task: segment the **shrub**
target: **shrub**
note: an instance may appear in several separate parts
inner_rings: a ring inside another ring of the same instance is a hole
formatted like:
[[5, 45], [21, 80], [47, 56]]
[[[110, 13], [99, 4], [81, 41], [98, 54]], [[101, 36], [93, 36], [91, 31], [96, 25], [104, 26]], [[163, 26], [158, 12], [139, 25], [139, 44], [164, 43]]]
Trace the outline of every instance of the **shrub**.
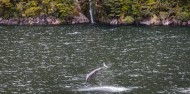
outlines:
[[41, 7], [31, 7], [27, 9], [26, 9], [24, 14], [22, 15], [25, 16], [29, 17], [34, 16], [39, 16], [40, 15]]
[[176, 18], [179, 20], [183, 21], [187, 21], [190, 20], [190, 13], [186, 12], [180, 12], [176, 14]]
[[131, 16], [126, 16], [124, 20], [126, 23], [130, 24], [134, 23], [134, 18]]
[[167, 12], [159, 12], [159, 15], [161, 20], [165, 20], [169, 15], [169, 13]]

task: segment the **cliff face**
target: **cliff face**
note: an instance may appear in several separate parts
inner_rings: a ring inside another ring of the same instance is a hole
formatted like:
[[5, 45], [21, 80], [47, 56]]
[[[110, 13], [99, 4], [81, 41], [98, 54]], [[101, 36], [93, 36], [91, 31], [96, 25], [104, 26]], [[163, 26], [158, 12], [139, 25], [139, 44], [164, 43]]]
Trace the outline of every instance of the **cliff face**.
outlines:
[[72, 21], [71, 23], [73, 24], [84, 23], [89, 23], [90, 22], [88, 18], [81, 12], [81, 8], [79, 3], [78, 0], [75, 0], [74, 3], [74, 11]]

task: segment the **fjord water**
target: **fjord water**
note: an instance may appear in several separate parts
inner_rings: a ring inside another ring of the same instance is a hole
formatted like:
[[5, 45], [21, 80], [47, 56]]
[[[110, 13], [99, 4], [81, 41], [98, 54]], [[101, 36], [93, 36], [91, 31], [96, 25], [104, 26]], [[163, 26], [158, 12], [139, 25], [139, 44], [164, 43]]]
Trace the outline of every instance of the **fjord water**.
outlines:
[[[51, 26], [0, 26], [0, 93], [3, 94], [31, 94], [38, 93], [47, 94], [51, 93], [56, 94], [111, 94], [103, 91], [99, 92], [95, 91], [82, 92], [72, 91], [78, 88], [96, 86], [94, 87], [103, 86], [113, 86], [130, 88], [137, 87], [128, 92], [120, 92], [123, 94], [181, 94], [185, 94], [190, 93], [190, 27], [177, 27], [149, 26], [151, 27], [143, 26], [120, 26], [116, 27], [103, 25], [82, 25], [73, 25]], [[85, 83], [85, 78], [86, 74], [96, 68], [101, 67], [103, 63], [107, 64], [110, 68], [101, 70], [96, 75], [96, 77], [89, 82]]]

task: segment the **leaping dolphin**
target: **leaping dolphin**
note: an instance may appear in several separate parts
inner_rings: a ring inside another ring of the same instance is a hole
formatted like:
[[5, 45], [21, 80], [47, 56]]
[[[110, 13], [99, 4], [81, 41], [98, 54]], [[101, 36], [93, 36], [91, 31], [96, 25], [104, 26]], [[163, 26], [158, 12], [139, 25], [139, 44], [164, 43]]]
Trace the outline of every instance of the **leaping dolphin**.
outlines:
[[92, 71], [86, 75], [86, 80], [85, 78], [86, 82], [92, 78], [98, 71], [104, 68], [108, 68], [109, 67], [105, 65], [107, 64], [103, 63], [103, 67], [97, 68]]

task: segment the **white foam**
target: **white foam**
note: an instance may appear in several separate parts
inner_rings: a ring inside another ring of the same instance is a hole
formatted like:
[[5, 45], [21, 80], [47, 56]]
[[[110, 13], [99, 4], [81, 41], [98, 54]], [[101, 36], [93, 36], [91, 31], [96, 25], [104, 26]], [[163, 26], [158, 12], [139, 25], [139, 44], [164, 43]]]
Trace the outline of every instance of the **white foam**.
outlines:
[[179, 88], [178, 91], [182, 93], [189, 94], [190, 94], [190, 87], [188, 88]]
[[73, 91], [96, 91], [109, 92], [125, 92], [133, 90], [134, 88], [138, 88], [136, 87], [130, 87], [128, 88], [124, 87], [110, 86], [98, 86], [94, 87], [88, 87], [80, 88]]

